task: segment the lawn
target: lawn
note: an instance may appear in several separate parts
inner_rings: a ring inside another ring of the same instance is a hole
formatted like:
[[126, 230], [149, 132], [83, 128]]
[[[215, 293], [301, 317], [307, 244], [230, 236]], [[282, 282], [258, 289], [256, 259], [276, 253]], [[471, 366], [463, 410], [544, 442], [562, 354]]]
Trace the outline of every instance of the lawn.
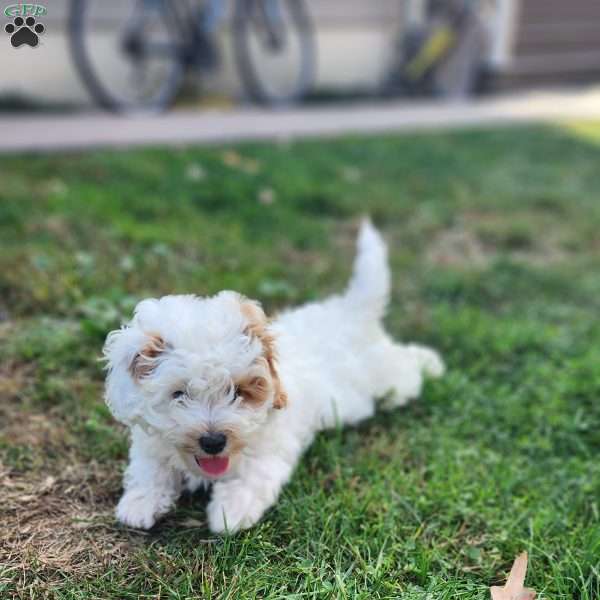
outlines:
[[[527, 583], [544, 599], [594, 600], [600, 595], [600, 123], [570, 125], [216, 147], [2, 157], [0, 173], [0, 597], [80, 599], [195, 598], [401, 598], [409, 600], [488, 599], [488, 585], [503, 581], [515, 555], [526, 548], [531, 556]], [[105, 334], [129, 316], [138, 298], [190, 291], [204, 296], [229, 287], [262, 300], [268, 311], [340, 290], [349, 275], [358, 220], [368, 212], [389, 241], [395, 288], [386, 324], [396, 337], [439, 347], [449, 367], [445, 378], [428, 384], [420, 401], [353, 429], [320, 434], [275, 507], [256, 528], [226, 540], [209, 534], [205, 526], [202, 496], [185, 497], [176, 511], [146, 535], [119, 527], [112, 518], [127, 452], [126, 432], [114, 423], [102, 400], [103, 370], [98, 360]]]

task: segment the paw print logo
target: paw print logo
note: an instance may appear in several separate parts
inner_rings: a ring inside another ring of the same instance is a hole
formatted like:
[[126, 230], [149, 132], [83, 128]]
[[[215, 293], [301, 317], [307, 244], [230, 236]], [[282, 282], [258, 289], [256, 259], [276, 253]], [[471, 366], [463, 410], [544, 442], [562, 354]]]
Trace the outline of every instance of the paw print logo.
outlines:
[[13, 23], [9, 23], [4, 27], [7, 34], [11, 35], [10, 39], [12, 46], [16, 48], [25, 44], [35, 48], [39, 44], [39, 35], [44, 33], [45, 29], [44, 25], [40, 23], [36, 23], [36, 19], [30, 15], [25, 21], [22, 17], [18, 16], [14, 18]]

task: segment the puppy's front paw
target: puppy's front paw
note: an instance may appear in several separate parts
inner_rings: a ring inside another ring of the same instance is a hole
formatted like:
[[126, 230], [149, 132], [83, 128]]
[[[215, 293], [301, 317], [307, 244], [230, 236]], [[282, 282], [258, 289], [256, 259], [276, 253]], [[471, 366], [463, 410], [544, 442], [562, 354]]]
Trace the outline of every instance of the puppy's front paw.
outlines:
[[213, 491], [213, 496], [207, 508], [208, 525], [211, 531], [215, 533], [234, 533], [242, 529], [249, 528], [258, 522], [264, 512], [265, 508], [251, 490], [241, 484], [226, 483], [228, 484], [216, 485]]
[[149, 529], [154, 525], [159, 514], [158, 508], [154, 502], [150, 499], [146, 491], [142, 490], [132, 490], [125, 493], [119, 502], [116, 509], [116, 518], [123, 524], [136, 529]]

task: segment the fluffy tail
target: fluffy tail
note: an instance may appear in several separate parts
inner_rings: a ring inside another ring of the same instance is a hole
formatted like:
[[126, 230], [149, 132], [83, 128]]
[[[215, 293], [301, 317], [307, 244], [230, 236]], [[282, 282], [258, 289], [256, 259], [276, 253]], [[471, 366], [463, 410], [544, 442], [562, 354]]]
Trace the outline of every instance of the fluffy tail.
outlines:
[[362, 221], [357, 243], [357, 253], [353, 270], [353, 275], [346, 293], [346, 297], [357, 309], [371, 313], [374, 318], [379, 319], [383, 316], [389, 300], [390, 290], [390, 272], [387, 259], [387, 248], [381, 236], [368, 219]]

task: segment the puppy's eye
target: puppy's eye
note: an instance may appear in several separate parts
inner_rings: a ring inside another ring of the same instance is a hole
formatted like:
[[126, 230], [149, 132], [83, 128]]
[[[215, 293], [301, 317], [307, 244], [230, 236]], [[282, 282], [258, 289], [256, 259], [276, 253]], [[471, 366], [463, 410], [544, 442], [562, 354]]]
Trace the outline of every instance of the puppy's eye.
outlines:
[[171, 395], [172, 399], [179, 399], [185, 395], [185, 391], [183, 390], [175, 390]]
[[241, 392], [239, 386], [235, 385], [233, 389], [233, 398], [232, 402], [236, 400], [241, 394]]

